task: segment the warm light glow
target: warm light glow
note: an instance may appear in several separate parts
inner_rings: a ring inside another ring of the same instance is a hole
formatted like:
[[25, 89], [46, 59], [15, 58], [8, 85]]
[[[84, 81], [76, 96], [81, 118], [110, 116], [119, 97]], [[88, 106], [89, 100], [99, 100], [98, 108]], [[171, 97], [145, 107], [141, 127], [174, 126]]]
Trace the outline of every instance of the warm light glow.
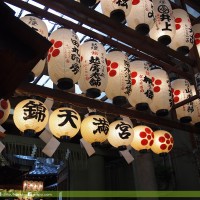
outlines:
[[49, 127], [53, 135], [54, 135], [59, 138], [62, 136], [67, 136], [71, 138], [75, 136], [78, 132], [80, 129], [81, 123], [81, 119], [79, 114], [73, 109], [65, 107], [64, 107], [56, 109], [52, 112], [49, 118]]
[[170, 152], [173, 146], [174, 142], [172, 135], [168, 132], [164, 130], [157, 130], [159, 131], [154, 131], [154, 142], [152, 146], [151, 145], [151, 150], [155, 153], [157, 154], [166, 153]]
[[122, 120], [119, 120], [112, 122], [109, 127], [108, 138], [107, 138], [110, 144], [115, 147], [118, 148], [116, 147], [129, 146], [132, 141], [134, 136], [134, 132], [132, 126], [127, 122]]
[[35, 181], [29, 180], [31, 181], [25, 180], [23, 183], [23, 190], [26, 191], [42, 191], [43, 189], [43, 182], [41, 181]]
[[53, 45], [52, 46], [49, 50], [48, 55], [48, 72], [50, 77], [54, 84], [55, 84], [61, 89], [66, 90], [72, 88], [74, 85], [78, 80], [80, 76], [80, 50], [79, 48], [80, 44], [79, 39], [75, 32], [69, 29], [61, 28], [52, 33], [49, 38]]
[[9, 100], [1, 99], [0, 100], [0, 125], [4, 123], [8, 118], [10, 113], [10, 108], [11, 108]]
[[44, 104], [40, 101], [33, 99], [28, 99], [22, 101], [15, 107], [13, 116], [14, 122], [18, 129], [22, 132], [26, 131], [27, 130], [33, 130], [34, 132], [38, 132], [45, 128], [46, 124], [47, 124], [49, 115], [48, 110]]
[[197, 49], [199, 55], [200, 57], [200, 24], [196, 24], [194, 25], [193, 25], [192, 29], [194, 33], [194, 38]]
[[102, 143], [103, 142], [107, 139], [107, 135], [109, 130], [109, 124], [108, 120], [104, 117], [100, 115], [92, 115], [87, 117], [82, 121], [81, 126], [81, 134], [84, 140], [90, 143], [98, 142]]

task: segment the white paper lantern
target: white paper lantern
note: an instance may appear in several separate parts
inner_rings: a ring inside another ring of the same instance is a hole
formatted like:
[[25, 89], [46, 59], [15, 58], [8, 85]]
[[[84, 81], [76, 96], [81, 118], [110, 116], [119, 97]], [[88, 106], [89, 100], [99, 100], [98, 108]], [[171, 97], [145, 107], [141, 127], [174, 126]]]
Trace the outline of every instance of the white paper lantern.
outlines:
[[[94, 40], [89, 40], [84, 42], [81, 46], [81, 75], [79, 84], [83, 84], [83, 89], [86, 90], [86, 96], [93, 98], [100, 96], [101, 92], [103, 92], [105, 89], [107, 85], [108, 79], [106, 61], [106, 52], [102, 44]], [[82, 86], [79, 87], [82, 88]]]
[[4, 123], [8, 118], [10, 113], [10, 108], [11, 108], [9, 100], [1, 99], [0, 100], [0, 125]]
[[132, 127], [131, 124], [122, 120], [118, 120], [113, 122], [112, 122], [109, 127], [108, 137], [107, 138], [109, 143], [113, 146], [117, 148], [119, 147], [119, 148], [127, 146], [132, 142], [134, 136], [134, 132]]
[[[192, 119], [191, 123], [194, 124], [196, 125], [194, 126], [200, 127], [200, 99], [198, 99], [200, 98], [196, 99], [193, 101], [194, 111], [192, 114]], [[193, 96], [196, 95], [196, 91], [194, 85], [191, 85], [192, 94]]]
[[49, 127], [53, 135], [54, 135], [59, 138], [63, 136], [66, 136], [71, 138], [75, 136], [78, 132], [80, 129], [81, 123], [81, 119], [79, 114], [73, 109], [65, 107], [64, 107], [56, 109], [52, 112], [49, 118]]
[[[174, 104], [176, 104], [182, 101], [191, 97], [192, 96], [192, 92], [190, 87], [190, 83], [187, 80], [183, 79], [177, 79], [173, 81], [172, 80], [171, 84], [173, 96]], [[186, 123], [190, 122], [191, 121], [191, 117], [194, 110], [193, 106], [193, 102], [190, 102], [180, 107], [176, 108], [176, 111], [177, 117], [181, 122]]]
[[174, 9], [173, 12], [173, 14], [175, 18], [175, 22], [176, 32], [174, 37], [172, 41], [169, 46], [171, 48], [182, 53], [183, 55], [188, 54], [190, 49], [192, 48], [194, 41], [193, 33], [191, 24], [190, 19], [186, 11], [182, 9]]
[[137, 126], [133, 128], [134, 134], [133, 141], [132, 139], [131, 145], [135, 150], [139, 151], [144, 150], [149, 150], [152, 145], [154, 141], [154, 133], [151, 128], [147, 127], [149, 126], [140, 125], [138, 126]]
[[152, 84], [152, 78], [150, 74], [150, 68], [149, 63], [145, 61], [141, 61], [137, 60], [138, 61], [134, 61], [130, 62], [131, 80], [132, 86], [132, 92], [128, 98], [129, 103], [138, 110], [147, 110], [148, 108], [148, 104], [150, 104], [151, 103], [154, 96]]
[[168, 132], [164, 130], [156, 130], [158, 131], [154, 131], [154, 142], [152, 146], [151, 145], [151, 149], [154, 153], [159, 154], [166, 153], [170, 152], [173, 147], [174, 141], [172, 135]]
[[116, 51], [112, 51], [107, 54], [107, 61], [108, 79], [108, 83], [105, 91], [108, 98], [112, 100], [113, 100], [113, 104], [120, 105], [126, 104], [128, 96], [131, 94], [131, 81], [130, 68], [130, 64], [126, 55], [120, 51]]
[[194, 35], [195, 44], [197, 48], [199, 56], [200, 56], [200, 24], [196, 24], [192, 26], [193, 31]]
[[48, 53], [48, 72], [50, 77], [54, 84], [56, 84], [59, 88], [64, 90], [72, 88], [73, 86], [78, 80], [80, 76], [80, 42], [78, 37], [75, 32], [69, 29], [61, 28], [55, 31], [50, 35], [49, 39], [52, 43], [53, 44]]
[[46, 125], [48, 121], [49, 115], [48, 109], [46, 107], [43, 102], [33, 99], [26, 99], [28, 100], [24, 100], [17, 104], [17, 106], [15, 107], [13, 116], [14, 122], [17, 128], [22, 132], [30, 132], [28, 131], [34, 132], [38, 132], [45, 128]]
[[156, 113], [156, 115], [160, 116], [164, 116], [168, 115], [173, 103], [173, 100], [171, 90], [171, 85], [168, 74], [161, 68], [157, 66], [152, 66], [152, 70], [150, 71], [152, 78], [153, 85], [154, 95], [153, 101], [149, 104], [149, 106], [152, 112]]
[[166, 45], [170, 44], [175, 34], [175, 25], [173, 13], [169, 0], [153, 0], [154, 10], [155, 23], [152, 29], [150, 30], [149, 35], [151, 38], [165, 45]]
[[81, 124], [81, 134], [84, 140], [90, 143], [92, 143], [96, 142], [100, 143], [104, 142], [107, 138], [107, 136], [109, 129], [109, 124], [108, 120], [104, 117], [100, 115], [90, 115], [83, 120]]
[[124, 22], [126, 17], [130, 12], [132, 4], [132, 0], [127, 0], [123, 1], [115, 0], [116, 1], [110, 0], [101, 0], [100, 2], [102, 10], [102, 13], [107, 16], [119, 22]]
[[[20, 19], [34, 30], [43, 36], [43, 37], [48, 38], [48, 31], [47, 26], [44, 21], [43, 21], [39, 18], [32, 15], [27, 15], [21, 18]], [[36, 66], [32, 69], [32, 73], [30, 73], [28, 78], [29, 82], [33, 81], [35, 79], [33, 78], [38, 76], [43, 72], [46, 61], [46, 57], [45, 59], [39, 61]]]
[[96, 4], [101, 0], [74, 0], [88, 7], [94, 6]]
[[154, 23], [153, 4], [150, 0], [133, 0], [131, 10], [129, 14], [126, 18], [127, 22], [127, 24], [130, 28], [134, 29], [143, 35], [147, 35], [152, 27], [153, 27]]

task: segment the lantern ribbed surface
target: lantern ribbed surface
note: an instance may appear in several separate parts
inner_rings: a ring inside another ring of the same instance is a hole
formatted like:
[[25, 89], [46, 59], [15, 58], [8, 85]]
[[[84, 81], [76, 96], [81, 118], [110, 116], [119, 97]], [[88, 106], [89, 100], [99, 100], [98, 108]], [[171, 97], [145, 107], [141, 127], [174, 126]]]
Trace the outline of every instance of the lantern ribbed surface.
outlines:
[[65, 107], [64, 107], [56, 109], [52, 112], [49, 118], [49, 127], [53, 135], [54, 135], [59, 138], [63, 136], [67, 136], [71, 138], [75, 136], [78, 132], [80, 129], [81, 123], [81, 119], [79, 114], [73, 109]]
[[117, 148], [123, 146], [129, 146], [132, 141], [134, 136], [134, 132], [132, 127], [129, 123], [122, 120], [119, 120], [112, 122], [109, 127], [108, 138], [107, 138], [109, 143], [113, 146]]
[[103, 142], [107, 139], [107, 135], [109, 130], [109, 124], [108, 120], [104, 117], [100, 115], [90, 115], [83, 120], [81, 124], [81, 134], [84, 140], [90, 143], [98, 142], [101, 143]]
[[9, 100], [1, 99], [0, 102], [0, 125], [2, 124], [8, 119], [10, 112], [11, 107], [10, 102]]
[[16, 126], [21, 132], [23, 132], [27, 130], [33, 130], [36, 132], [38, 132], [45, 128], [46, 125], [48, 121], [49, 115], [48, 109], [46, 107], [42, 102], [35, 99], [26, 99], [28, 100], [24, 100], [17, 104], [17, 105], [14, 110], [13, 119]]
[[158, 131], [154, 131], [154, 142], [152, 146], [151, 145], [151, 149], [154, 153], [159, 154], [166, 153], [170, 152], [173, 147], [174, 143], [174, 141], [172, 135], [168, 132], [164, 130], [156, 130]]
[[61, 28], [55, 31], [50, 35], [49, 40], [51, 41], [52, 45], [53, 46], [49, 49], [48, 56], [48, 72], [50, 77], [54, 84], [56, 84], [59, 88], [64, 90], [72, 88], [75, 83], [77, 82], [80, 77], [80, 42], [78, 37], [75, 32], [69, 29]]

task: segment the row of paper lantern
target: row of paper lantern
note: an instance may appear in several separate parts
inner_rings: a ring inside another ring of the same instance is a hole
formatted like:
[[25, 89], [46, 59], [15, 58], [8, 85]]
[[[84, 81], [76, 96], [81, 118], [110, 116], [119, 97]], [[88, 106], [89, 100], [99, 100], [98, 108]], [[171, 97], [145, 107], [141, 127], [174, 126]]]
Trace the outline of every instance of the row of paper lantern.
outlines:
[[144, 150], [152, 149], [152, 151], [158, 154], [163, 153], [167, 153], [172, 149], [173, 145], [173, 138], [169, 132], [162, 130], [157, 131], [153, 132], [152, 129], [146, 126], [142, 125], [137, 126], [133, 128], [131, 124], [126, 121], [121, 119], [115, 121], [110, 124], [106, 118], [100, 115], [95, 114], [87, 116], [81, 123], [81, 118], [79, 114], [73, 109], [65, 107], [59, 108], [53, 111], [50, 116], [46, 107], [43, 103], [37, 100], [33, 99], [27, 99], [19, 103], [15, 108], [13, 118], [15, 124], [20, 131], [24, 133], [28, 131], [37, 132], [42, 131], [49, 122], [49, 128], [52, 133], [55, 137], [59, 138], [63, 136], [67, 136], [71, 138], [75, 136], [80, 130], [82, 136], [84, 140], [90, 143], [98, 142], [101, 143], [107, 139], [110, 144], [114, 147], [118, 148], [125, 147], [131, 145], [134, 149], [139, 151]]

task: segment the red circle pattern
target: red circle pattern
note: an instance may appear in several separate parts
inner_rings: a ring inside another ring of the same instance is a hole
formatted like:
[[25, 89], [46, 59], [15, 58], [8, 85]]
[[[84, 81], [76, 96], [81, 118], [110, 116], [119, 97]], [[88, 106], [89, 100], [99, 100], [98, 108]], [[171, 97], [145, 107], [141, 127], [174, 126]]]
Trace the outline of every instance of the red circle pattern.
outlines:
[[158, 138], [158, 142], [160, 143], [160, 149], [164, 151], [165, 150], [171, 151], [170, 150], [172, 149], [174, 141], [172, 136], [170, 134], [166, 133], [163, 134], [165, 135], [163, 135]]
[[111, 60], [106, 60], [107, 67], [107, 71], [109, 76], [112, 77], [116, 76], [117, 72], [116, 70], [119, 66], [117, 62], [111, 62]]
[[197, 45], [200, 44], [200, 33], [195, 33], [194, 35], [195, 41], [196, 46]]
[[6, 100], [2, 99], [0, 101], [0, 107], [1, 105], [0, 110], [0, 121], [4, 116], [4, 115], [8, 108], [8, 102]]
[[162, 80], [158, 79], [155, 79], [155, 77], [152, 77], [153, 88], [154, 92], [158, 93], [159, 91], [160, 93], [161, 88], [160, 87], [162, 84]]
[[132, 0], [132, 5], [136, 5], [140, 3], [140, 0]]
[[[149, 128], [146, 127], [144, 130], [140, 131], [139, 136], [141, 139], [141, 144], [142, 146], [148, 146], [146, 145], [151, 146], [152, 146], [154, 141], [153, 138], [154, 140], [154, 135], [153, 131]], [[145, 148], [147, 147], [143, 147]]]
[[48, 55], [48, 59], [47, 57], [48, 63], [50, 61], [51, 57], [52, 55], [52, 57], [56, 57], [60, 54], [60, 50], [57, 48], [59, 48], [63, 45], [62, 41], [56, 41], [53, 39], [49, 41], [53, 44], [52, 46], [49, 50]]
[[176, 30], [179, 30], [181, 28], [181, 24], [180, 23], [182, 22], [182, 18], [179, 18], [179, 17], [175, 19], [175, 21], [176, 25], [175, 23]]
[[181, 94], [181, 91], [177, 89], [178, 90], [175, 90], [172, 88], [173, 99], [174, 103], [178, 103], [180, 99], [179, 95]]

